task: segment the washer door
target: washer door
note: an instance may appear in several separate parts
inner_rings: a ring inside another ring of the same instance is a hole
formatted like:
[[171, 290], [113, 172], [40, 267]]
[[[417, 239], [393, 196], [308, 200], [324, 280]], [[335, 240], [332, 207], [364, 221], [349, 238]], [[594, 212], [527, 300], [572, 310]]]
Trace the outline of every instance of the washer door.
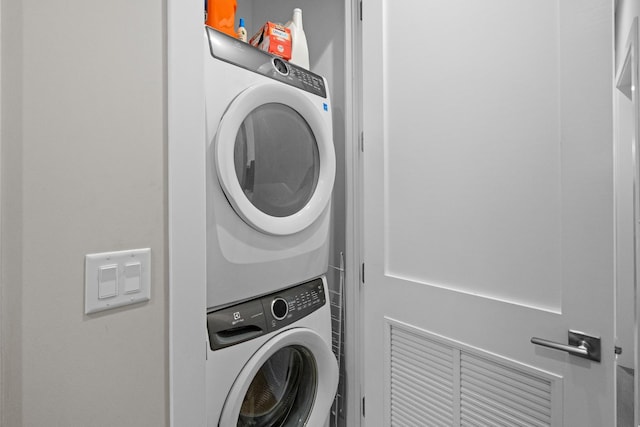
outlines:
[[264, 84], [247, 88], [231, 102], [220, 123], [215, 138], [215, 164], [221, 185], [229, 201], [238, 215], [251, 226], [264, 233], [276, 235], [294, 234], [311, 225], [322, 213], [330, 200], [335, 176], [335, 157], [330, 122], [323, 114], [331, 114], [315, 104], [301, 91], [282, 84]]
[[244, 427], [273, 426], [283, 427], [320, 426], [327, 420], [338, 382], [337, 364], [334, 355], [323, 339], [314, 331], [304, 328], [294, 328], [279, 334], [262, 346], [249, 361], [234, 383], [225, 403], [219, 425]]

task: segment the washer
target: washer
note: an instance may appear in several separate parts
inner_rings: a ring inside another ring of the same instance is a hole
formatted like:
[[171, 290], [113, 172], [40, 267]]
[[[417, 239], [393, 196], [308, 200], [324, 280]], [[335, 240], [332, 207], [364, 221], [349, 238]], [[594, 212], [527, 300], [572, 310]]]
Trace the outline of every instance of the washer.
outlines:
[[205, 26], [205, 89], [207, 149], [207, 275], [208, 279], [207, 308], [217, 308], [267, 293], [326, 274], [328, 266], [331, 200], [336, 168], [332, 132], [331, 106], [326, 79]]
[[209, 347], [207, 351], [207, 414], [209, 427], [248, 426], [315, 427], [328, 425], [330, 409], [338, 384], [338, 369], [336, 359], [331, 349], [331, 319], [325, 278], [322, 277], [279, 292], [208, 313], [207, 320]]

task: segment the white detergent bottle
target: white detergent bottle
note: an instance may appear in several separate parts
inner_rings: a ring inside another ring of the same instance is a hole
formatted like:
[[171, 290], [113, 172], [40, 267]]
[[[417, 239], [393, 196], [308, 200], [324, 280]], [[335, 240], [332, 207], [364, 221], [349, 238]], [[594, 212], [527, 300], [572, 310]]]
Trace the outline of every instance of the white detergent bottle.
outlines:
[[302, 17], [302, 12], [300, 8], [294, 8], [293, 13], [292, 20], [285, 24], [285, 27], [290, 29], [292, 41], [292, 50], [290, 62], [309, 70], [309, 56], [306, 36], [303, 28]]

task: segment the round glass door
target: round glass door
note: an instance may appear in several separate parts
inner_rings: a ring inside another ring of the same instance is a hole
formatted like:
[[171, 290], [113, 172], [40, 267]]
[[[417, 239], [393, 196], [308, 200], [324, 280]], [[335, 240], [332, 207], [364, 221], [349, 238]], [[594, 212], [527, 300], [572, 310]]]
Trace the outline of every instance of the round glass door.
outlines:
[[325, 110], [322, 100], [313, 100], [303, 92], [283, 84], [263, 84], [248, 88], [237, 96], [230, 104], [221, 120], [215, 137], [214, 162], [221, 187], [234, 210], [247, 224], [264, 233], [276, 235], [294, 234], [308, 227], [318, 219], [330, 202], [335, 176], [335, 160], [330, 113]]
[[242, 402], [237, 423], [237, 427], [277, 426], [282, 427], [304, 425], [308, 418], [314, 403], [317, 387], [317, 369], [315, 360], [308, 350], [300, 346], [288, 346], [277, 351], [260, 367], [250, 384]]
[[249, 113], [239, 128], [235, 141], [234, 152], [234, 161], [236, 176], [245, 196], [255, 207], [265, 214], [276, 217], [287, 217], [295, 214], [305, 207], [315, 191], [320, 170], [318, 147], [314, 134], [305, 119], [293, 109], [285, 105], [276, 103], [269, 103], [260, 106]]
[[325, 329], [326, 339], [321, 336], [314, 330], [296, 327], [281, 332], [266, 342], [247, 360], [228, 393], [218, 424], [222, 426], [273, 427], [322, 426], [327, 421], [338, 383], [338, 366], [331, 348], [330, 337], [330, 314], [327, 310], [326, 325], [320, 329]]

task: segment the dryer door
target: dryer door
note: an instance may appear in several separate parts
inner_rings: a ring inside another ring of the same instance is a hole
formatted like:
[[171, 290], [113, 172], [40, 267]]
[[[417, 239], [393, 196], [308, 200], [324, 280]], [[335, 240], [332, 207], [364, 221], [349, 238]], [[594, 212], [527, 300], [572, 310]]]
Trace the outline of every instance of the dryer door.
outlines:
[[229, 201], [238, 215], [251, 226], [264, 233], [276, 235], [286, 235], [298, 232], [309, 226], [320, 216], [330, 200], [335, 176], [335, 157], [333, 145], [330, 113], [324, 108], [325, 104], [320, 100], [315, 104], [305, 92], [282, 84], [263, 84], [248, 88], [234, 99], [223, 116], [215, 138], [215, 163], [220, 183]]
[[249, 361], [234, 383], [225, 403], [219, 425], [244, 427], [255, 426], [322, 426], [328, 418], [338, 382], [338, 374], [336, 360], [330, 348], [316, 332], [305, 328], [294, 328], [283, 332], [267, 342]]

